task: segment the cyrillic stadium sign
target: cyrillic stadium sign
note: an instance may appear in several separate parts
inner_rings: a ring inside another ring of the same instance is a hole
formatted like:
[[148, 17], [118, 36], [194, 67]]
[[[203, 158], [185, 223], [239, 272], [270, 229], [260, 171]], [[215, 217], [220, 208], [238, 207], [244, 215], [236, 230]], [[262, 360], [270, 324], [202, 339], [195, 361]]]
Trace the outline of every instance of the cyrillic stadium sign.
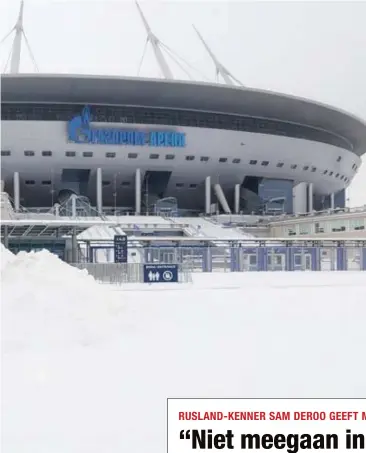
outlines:
[[73, 118], [68, 122], [68, 141], [81, 144], [85, 143], [91, 144], [114, 145], [163, 147], [178, 148], [186, 147], [186, 133], [171, 131], [149, 131], [133, 130], [114, 128], [99, 128], [91, 126], [91, 114], [89, 106], [85, 106], [82, 111], [81, 115]]

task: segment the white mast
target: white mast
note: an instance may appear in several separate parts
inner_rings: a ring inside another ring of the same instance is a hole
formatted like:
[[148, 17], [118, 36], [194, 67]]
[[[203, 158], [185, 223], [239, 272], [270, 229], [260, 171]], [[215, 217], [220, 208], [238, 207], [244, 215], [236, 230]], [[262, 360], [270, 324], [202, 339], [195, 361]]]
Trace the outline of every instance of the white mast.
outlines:
[[10, 73], [15, 74], [19, 73], [21, 56], [22, 38], [24, 37], [27, 46], [34, 65], [38, 72], [38, 68], [36, 63], [34, 57], [24, 30], [23, 23], [24, 0], [21, 0], [20, 9], [17, 21], [14, 27], [10, 31], [2, 40], [0, 44], [4, 42], [14, 31], [14, 35], [15, 34], [10, 54], [5, 68], [5, 72], [10, 58]]
[[224, 80], [226, 84], [230, 85], [234, 85], [235, 81], [238, 85], [243, 86], [243, 84], [231, 74], [229, 70], [223, 65], [219, 62], [215, 55], [211, 50], [199, 32], [193, 24], [193, 27], [208, 53], [213, 61], [215, 65], [216, 73], [217, 77], [219, 74]]
[[10, 65], [10, 73], [19, 73], [20, 64], [21, 52], [22, 37], [24, 32], [23, 25], [23, 20], [24, 0], [21, 1], [20, 9], [17, 22], [14, 27], [15, 35], [13, 43], [12, 54]]
[[161, 71], [165, 79], [174, 79], [173, 75], [165, 59], [160, 47], [161, 43], [160, 41], [154, 34], [151, 30], [149, 25], [137, 1], [136, 0], [136, 4], [143, 23], [145, 27], [147, 34], [147, 42], [150, 42], [153, 48], [154, 53], [158, 64]]

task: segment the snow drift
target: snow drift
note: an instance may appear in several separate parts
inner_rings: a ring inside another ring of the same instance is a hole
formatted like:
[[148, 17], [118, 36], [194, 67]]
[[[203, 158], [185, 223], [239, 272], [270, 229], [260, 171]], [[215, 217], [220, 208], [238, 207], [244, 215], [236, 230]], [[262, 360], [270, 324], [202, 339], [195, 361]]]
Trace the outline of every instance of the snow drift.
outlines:
[[121, 309], [121, 302], [116, 300], [118, 295], [97, 283], [86, 271], [75, 268], [62, 261], [55, 255], [46, 250], [31, 253], [21, 252], [15, 256], [1, 244], [2, 313], [4, 317], [2, 338], [3, 344], [3, 350], [28, 348], [36, 345], [50, 348], [58, 345], [63, 348], [68, 345], [77, 344], [86, 346], [97, 341], [102, 341], [113, 336], [113, 326], [118, 333], [120, 327], [118, 313]]
[[71, 453], [160, 453], [166, 449], [166, 397], [363, 397], [366, 391], [364, 349], [366, 342], [365, 316], [366, 273], [259, 273], [196, 275], [193, 285], [136, 285], [114, 291], [97, 283], [86, 274], [68, 266], [47, 252], [13, 255], [4, 251], [2, 318], [3, 329], [2, 364], [2, 444], [4, 452]]

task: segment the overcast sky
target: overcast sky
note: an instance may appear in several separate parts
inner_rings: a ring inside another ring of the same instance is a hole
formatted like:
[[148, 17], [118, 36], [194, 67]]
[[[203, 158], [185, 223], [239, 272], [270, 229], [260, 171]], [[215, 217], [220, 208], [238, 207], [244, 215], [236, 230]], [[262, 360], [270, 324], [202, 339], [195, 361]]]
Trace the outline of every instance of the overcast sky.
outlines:
[[[185, 0], [160, 2], [150, 0], [139, 2], [154, 33], [181, 58], [193, 66], [194, 70], [182, 63], [194, 79], [215, 81], [214, 66], [192, 29], [194, 23], [221, 61], [245, 86], [268, 89], [306, 97], [340, 107], [366, 120], [366, 2], [296, 1], [289, 2], [237, 1], [226, 2]], [[24, 26], [32, 50], [41, 72], [123, 75], [137, 76], [146, 39], [146, 34], [134, 2], [129, 1], [87, 0], [25, 0]], [[0, 39], [12, 28], [18, 14], [20, 0], [0, 0]], [[349, 191], [350, 204], [357, 207], [366, 203], [366, 162], [356, 177]], [[140, 71], [141, 76], [160, 77], [160, 72], [149, 46]], [[34, 66], [25, 45], [22, 51], [21, 72], [34, 72]], [[9, 37], [1, 46], [1, 70], [3, 71], [11, 46]], [[167, 59], [176, 78], [189, 78], [168, 55]]]

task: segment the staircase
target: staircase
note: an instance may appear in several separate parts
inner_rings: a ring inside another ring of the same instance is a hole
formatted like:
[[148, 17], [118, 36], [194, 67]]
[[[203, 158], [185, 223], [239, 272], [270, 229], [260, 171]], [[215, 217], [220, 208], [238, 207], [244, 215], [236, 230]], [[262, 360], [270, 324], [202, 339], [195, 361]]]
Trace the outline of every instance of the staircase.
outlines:
[[1, 191], [0, 200], [0, 216], [1, 220], [12, 220], [16, 218], [14, 210], [8, 194], [7, 192]]
[[189, 228], [185, 228], [185, 232], [188, 236], [198, 238], [208, 238], [222, 240], [226, 241], [236, 239], [246, 239], [254, 237], [249, 234], [243, 232], [236, 228], [226, 228], [210, 219], [201, 217], [195, 217], [189, 218], [183, 217], [185, 218], [176, 218], [174, 223], [182, 223], [189, 224]]

